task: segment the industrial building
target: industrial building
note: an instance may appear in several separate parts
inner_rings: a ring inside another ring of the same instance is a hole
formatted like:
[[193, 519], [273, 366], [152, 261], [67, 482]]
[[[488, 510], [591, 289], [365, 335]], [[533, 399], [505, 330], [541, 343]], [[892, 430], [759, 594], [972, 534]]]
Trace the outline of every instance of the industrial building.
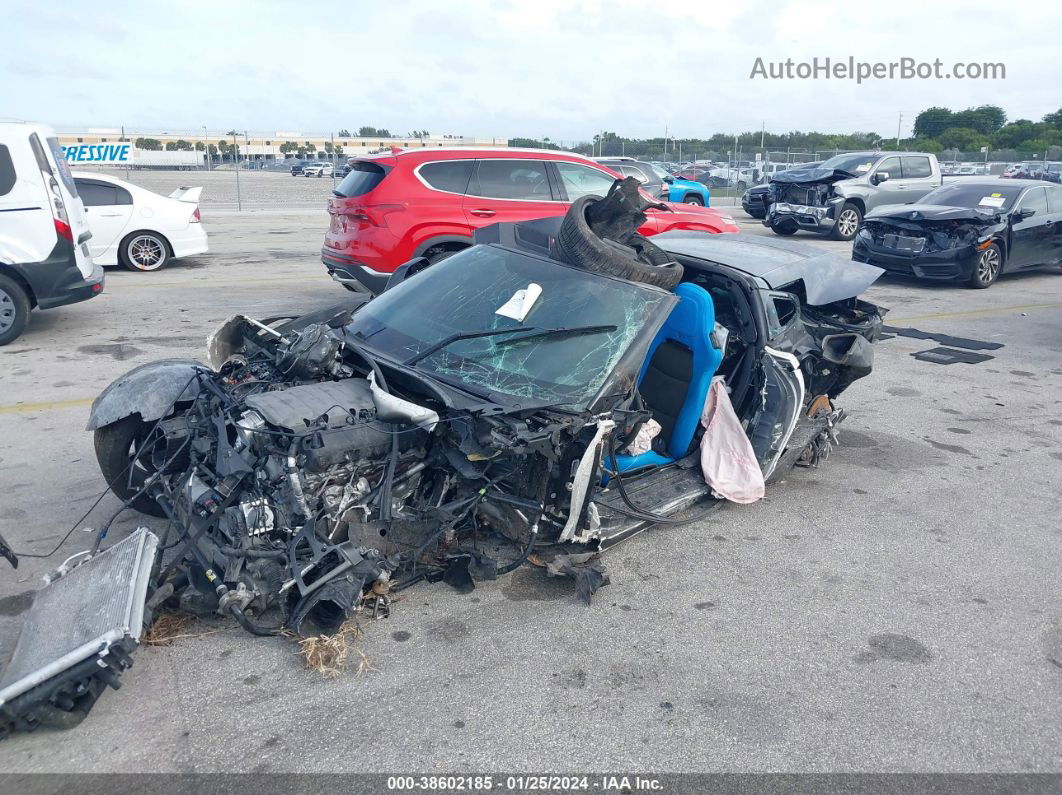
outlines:
[[406, 148], [507, 146], [507, 139], [471, 136], [429, 135], [418, 137], [353, 136], [336, 133], [306, 133], [298, 131], [259, 132], [212, 130], [205, 128], [161, 131], [136, 128], [57, 128], [57, 137], [63, 147], [90, 146], [127, 141], [139, 152], [154, 151], [188, 151], [188, 161], [202, 163], [202, 157], [190, 154], [210, 149], [213, 163], [231, 162], [237, 150], [242, 165], [263, 167], [284, 159], [303, 158], [329, 160], [367, 154], [395, 147]]

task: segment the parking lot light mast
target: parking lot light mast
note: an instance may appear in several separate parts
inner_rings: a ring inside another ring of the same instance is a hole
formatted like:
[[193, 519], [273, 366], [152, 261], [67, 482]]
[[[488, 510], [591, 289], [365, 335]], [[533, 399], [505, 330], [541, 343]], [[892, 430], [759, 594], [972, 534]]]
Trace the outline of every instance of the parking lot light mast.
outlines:
[[239, 169], [239, 160], [237, 138], [237, 133], [234, 128], [230, 133], [233, 139], [233, 151], [236, 180], [237, 199], [238, 205], [238, 211], [242, 211], [242, 200], [240, 188]]
[[205, 170], [210, 171], [210, 163], [209, 144], [207, 136], [207, 128], [204, 124], [202, 127], [204, 135], [203, 134], [204, 152], [204, 162]]
[[[130, 180], [129, 167], [129, 159], [128, 156], [125, 163], [126, 179], [128, 181]], [[127, 142], [124, 125], [121, 125], [121, 136], [120, 140], [123, 142]]]

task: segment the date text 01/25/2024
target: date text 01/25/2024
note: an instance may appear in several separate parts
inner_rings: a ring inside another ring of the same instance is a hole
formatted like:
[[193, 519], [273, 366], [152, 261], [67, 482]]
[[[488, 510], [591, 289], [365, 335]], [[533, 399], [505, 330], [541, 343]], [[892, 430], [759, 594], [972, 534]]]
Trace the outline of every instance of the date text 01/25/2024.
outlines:
[[511, 791], [592, 791], [613, 792], [660, 791], [663, 785], [658, 779], [639, 776], [617, 775], [586, 776], [536, 775], [499, 775], [388, 776], [387, 789], [393, 791], [491, 791], [495, 789]]

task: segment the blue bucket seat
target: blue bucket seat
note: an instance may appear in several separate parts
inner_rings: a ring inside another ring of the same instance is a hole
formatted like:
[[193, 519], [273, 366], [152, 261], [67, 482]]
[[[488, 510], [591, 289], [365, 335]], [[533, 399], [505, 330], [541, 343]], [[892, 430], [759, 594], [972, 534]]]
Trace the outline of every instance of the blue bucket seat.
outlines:
[[668, 455], [662, 455], [652, 450], [636, 456], [618, 454], [616, 464], [620, 472], [665, 464], [689, 454], [712, 380], [722, 360], [722, 352], [713, 346], [711, 335], [715, 325], [714, 305], [709, 293], [699, 286], [683, 282], [673, 291], [680, 299], [651, 345], [639, 377], [639, 390], [652, 416], [661, 426], [660, 438], [666, 441]]

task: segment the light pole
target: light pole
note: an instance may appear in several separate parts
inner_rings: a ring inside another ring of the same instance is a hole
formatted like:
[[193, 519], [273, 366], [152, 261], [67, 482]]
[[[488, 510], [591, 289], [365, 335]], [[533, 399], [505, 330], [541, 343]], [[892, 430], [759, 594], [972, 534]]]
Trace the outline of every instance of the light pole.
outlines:
[[204, 160], [205, 170], [210, 170], [210, 163], [209, 144], [207, 136], [207, 128], [204, 124], [202, 127], [203, 132], [204, 154]]
[[239, 159], [237, 139], [237, 134], [235, 130], [232, 130], [234, 162], [236, 178], [236, 184], [238, 207], [238, 211], [242, 211], [242, 200], [240, 188], [239, 169]]

